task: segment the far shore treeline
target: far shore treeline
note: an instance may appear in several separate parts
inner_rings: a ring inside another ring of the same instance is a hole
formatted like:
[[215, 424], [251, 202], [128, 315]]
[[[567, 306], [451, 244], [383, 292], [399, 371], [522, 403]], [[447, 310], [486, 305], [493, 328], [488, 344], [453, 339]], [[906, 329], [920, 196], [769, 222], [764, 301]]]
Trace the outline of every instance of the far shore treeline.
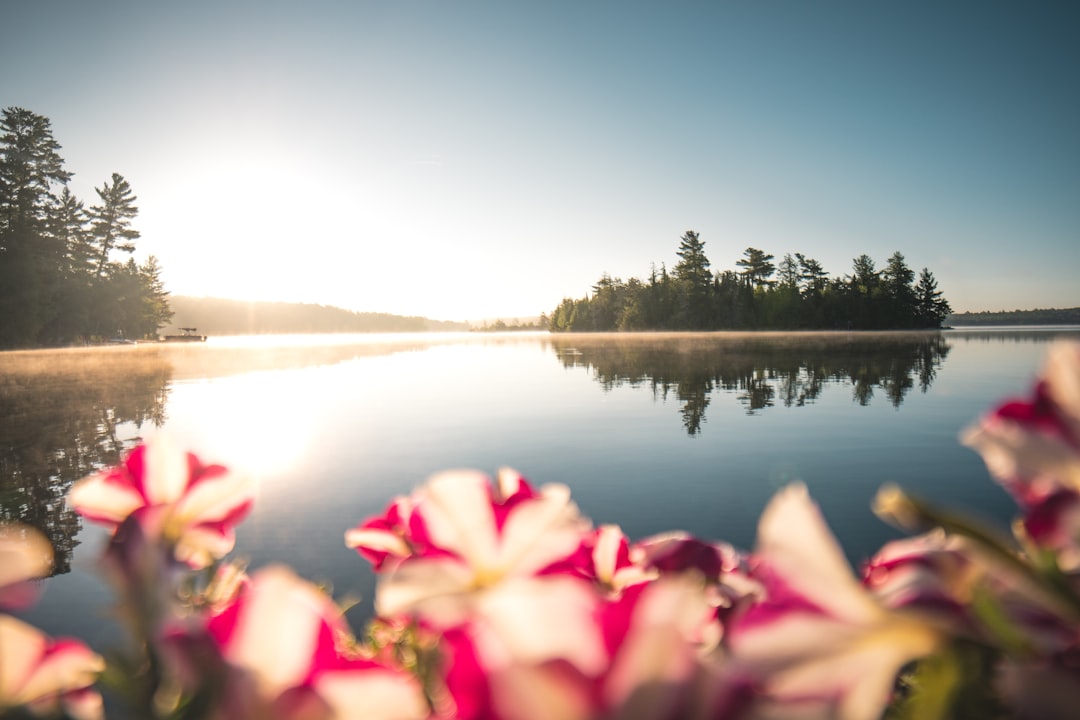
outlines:
[[981, 326], [1046, 325], [1080, 325], [1080, 306], [1075, 308], [968, 312], [951, 314], [946, 321], [949, 325], [966, 326]]
[[[174, 324], [198, 327], [199, 333], [216, 336], [225, 335], [337, 333], [466, 331], [471, 328], [467, 323], [441, 321], [415, 316], [403, 316], [384, 313], [358, 312], [331, 306], [302, 303], [233, 300], [233, 299], [174, 296], [170, 298], [174, 312]], [[175, 326], [171, 325], [164, 328], [167, 333]]]
[[738, 329], [906, 329], [939, 328], [951, 310], [932, 273], [924, 267], [917, 277], [900, 252], [894, 252], [879, 271], [873, 259], [864, 254], [854, 258], [851, 275], [831, 277], [818, 261], [801, 253], [787, 254], [776, 264], [774, 255], [750, 246], [735, 263], [739, 270], [711, 271], [701, 238], [692, 230], [683, 234], [677, 253], [679, 260], [671, 272], [653, 267], [646, 281], [635, 278], [626, 281], [603, 274], [586, 297], [579, 299], [564, 298], [548, 320], [551, 331], [719, 330]]
[[116, 172], [95, 191], [99, 200], [88, 208], [66, 186], [73, 173], [66, 170], [48, 118], [18, 107], [4, 108], [0, 122], [0, 348], [66, 345], [117, 337], [135, 339], [153, 335], [172, 316], [157, 259], [151, 255], [141, 266], [131, 257], [140, 234], [131, 224], [137, 214], [136, 197], [126, 178]]

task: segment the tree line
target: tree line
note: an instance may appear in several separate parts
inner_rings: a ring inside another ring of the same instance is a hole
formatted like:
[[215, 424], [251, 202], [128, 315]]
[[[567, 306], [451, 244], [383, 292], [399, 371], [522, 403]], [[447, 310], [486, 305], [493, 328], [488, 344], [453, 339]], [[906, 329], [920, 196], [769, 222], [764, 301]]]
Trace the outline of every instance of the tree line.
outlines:
[[958, 313], [950, 315], [948, 322], [955, 325], [968, 326], [1021, 325], [1080, 325], [1080, 307], [1072, 308], [999, 311], [989, 311]]
[[851, 274], [832, 278], [818, 261], [801, 253], [787, 254], [778, 262], [767, 252], [750, 246], [735, 264], [739, 270], [712, 271], [699, 234], [691, 229], [682, 236], [677, 252], [678, 261], [670, 273], [664, 265], [653, 267], [647, 279], [620, 280], [604, 273], [586, 296], [580, 299], [564, 298], [548, 319], [551, 331], [723, 330], [736, 329], [906, 329], [939, 328], [951, 310], [932, 273], [925, 267], [917, 276], [897, 250], [880, 270], [866, 253], [854, 258]]
[[73, 174], [65, 169], [60, 145], [53, 137], [50, 119], [19, 107], [4, 108], [0, 122], [0, 348], [63, 345], [120, 336], [133, 339], [154, 335], [172, 316], [158, 261], [153, 255], [140, 265], [132, 257], [140, 233], [132, 225], [138, 211], [135, 194], [125, 177], [115, 172], [96, 190], [97, 202], [88, 207], [66, 187]]
[[469, 329], [468, 324], [434, 320], [417, 316], [402, 316], [385, 313], [359, 312], [331, 306], [312, 304], [172, 296], [170, 301], [176, 320], [185, 325], [197, 327], [203, 333], [215, 335], [334, 333], [464, 331]]

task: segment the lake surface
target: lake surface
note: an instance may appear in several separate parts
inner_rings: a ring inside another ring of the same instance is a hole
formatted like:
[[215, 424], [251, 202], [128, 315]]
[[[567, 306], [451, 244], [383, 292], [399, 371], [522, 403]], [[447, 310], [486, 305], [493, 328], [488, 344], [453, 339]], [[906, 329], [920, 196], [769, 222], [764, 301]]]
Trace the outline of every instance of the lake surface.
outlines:
[[987, 517], [1004, 526], [1015, 512], [1009, 497], [989, 480], [980, 458], [955, 440], [959, 431], [1005, 396], [1026, 393], [1052, 340], [1080, 338], [1078, 328], [978, 329], [923, 333], [823, 333], [608, 335], [549, 335], [544, 333], [212, 338], [203, 344], [0, 353], [0, 515], [44, 528], [57, 549], [58, 567], [40, 603], [24, 616], [52, 634], [77, 634], [100, 648], [115, 642], [113, 626], [101, 620], [112, 596], [93, 571], [105, 536], [68, 510], [62, 496], [73, 481], [117, 457], [140, 438], [168, 431], [204, 459], [253, 473], [260, 485], [254, 514], [239, 528], [237, 552], [255, 566], [281, 560], [312, 580], [330, 582], [337, 598], [360, 598], [349, 617], [357, 628], [371, 611], [373, 578], [365, 561], [343, 546], [343, 533], [441, 469], [472, 467], [490, 472], [512, 466], [537, 484], [559, 481], [570, 486], [580, 509], [596, 523], [618, 523], [632, 539], [676, 528], [750, 549], [760, 511], [774, 491], [796, 478], [806, 483], [855, 564], [897, 533], [873, 516], [868, 506], [879, 485], [890, 481], [939, 504]]

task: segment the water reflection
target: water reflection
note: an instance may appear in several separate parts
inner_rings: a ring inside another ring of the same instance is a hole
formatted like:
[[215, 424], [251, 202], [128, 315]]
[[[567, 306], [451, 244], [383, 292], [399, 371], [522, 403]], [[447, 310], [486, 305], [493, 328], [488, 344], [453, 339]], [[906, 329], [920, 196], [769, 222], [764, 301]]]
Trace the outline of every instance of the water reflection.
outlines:
[[665, 400], [672, 396], [681, 404], [682, 423], [690, 436], [698, 435], [716, 391], [732, 394], [750, 415], [779, 404], [788, 407], [801, 407], [818, 399], [827, 385], [848, 385], [856, 403], [867, 406], [878, 392], [896, 408], [916, 386], [924, 393], [932, 384], [951, 347], [940, 332], [901, 333], [803, 333], [608, 335], [551, 336], [551, 345], [565, 368], [586, 367], [605, 390], [624, 385], [649, 387], [655, 396]]
[[330, 365], [364, 356], [381, 355], [424, 347], [415, 341], [355, 347], [310, 345], [302, 347], [197, 347], [157, 345], [0, 353], [0, 520], [23, 522], [42, 530], [54, 547], [54, 574], [68, 573], [82, 522], [66, 505], [65, 496], [72, 483], [103, 466], [116, 463], [147, 428], [160, 428], [166, 421], [170, 388], [175, 381], [221, 377], [255, 372]]
[[54, 573], [68, 572], [81, 520], [67, 507], [64, 496], [73, 482], [105, 464], [116, 462], [131, 439], [120, 428], [130, 422], [136, 430], [148, 424], [159, 427], [164, 421], [171, 367], [158, 353], [128, 353], [119, 347], [111, 352], [81, 350], [0, 354], [0, 472], [0, 519], [24, 522], [41, 530], [52, 542], [55, 554]]

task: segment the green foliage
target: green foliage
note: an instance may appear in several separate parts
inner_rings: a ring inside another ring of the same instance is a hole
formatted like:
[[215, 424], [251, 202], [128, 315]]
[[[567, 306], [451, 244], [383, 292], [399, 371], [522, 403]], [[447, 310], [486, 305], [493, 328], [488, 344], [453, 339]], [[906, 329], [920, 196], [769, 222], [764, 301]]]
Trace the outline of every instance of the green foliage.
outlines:
[[101, 202], [87, 210], [65, 185], [72, 175], [66, 171], [48, 119], [24, 109], [6, 108], [0, 121], [0, 348], [64, 345], [119, 335], [134, 339], [153, 336], [172, 314], [160, 276], [161, 268], [153, 257], [140, 267], [130, 257], [127, 263], [112, 261], [112, 252], [133, 253], [139, 232], [131, 226], [138, 212], [130, 184], [117, 172], [96, 191]]
[[831, 279], [819, 262], [801, 253], [785, 254], [778, 266], [773, 264], [774, 255], [750, 246], [735, 263], [740, 271], [724, 270], [713, 274], [699, 234], [691, 230], [682, 235], [676, 254], [680, 258], [670, 276], [662, 265], [659, 273], [654, 265], [646, 282], [633, 278], [626, 282], [604, 273], [585, 298], [564, 298], [551, 314], [547, 326], [553, 331], [716, 330], [753, 329], [899, 329], [940, 327], [950, 310], [931, 273], [925, 269], [913, 286], [915, 275], [900, 252], [894, 252], [880, 272], [872, 258], [864, 254], [854, 258], [852, 275]]
[[949, 304], [943, 297], [942, 292], [937, 289], [937, 283], [933, 275], [927, 268], [923, 268], [913, 291], [915, 303], [916, 318], [920, 324], [930, 327], [940, 327], [945, 318], [952, 312]]

